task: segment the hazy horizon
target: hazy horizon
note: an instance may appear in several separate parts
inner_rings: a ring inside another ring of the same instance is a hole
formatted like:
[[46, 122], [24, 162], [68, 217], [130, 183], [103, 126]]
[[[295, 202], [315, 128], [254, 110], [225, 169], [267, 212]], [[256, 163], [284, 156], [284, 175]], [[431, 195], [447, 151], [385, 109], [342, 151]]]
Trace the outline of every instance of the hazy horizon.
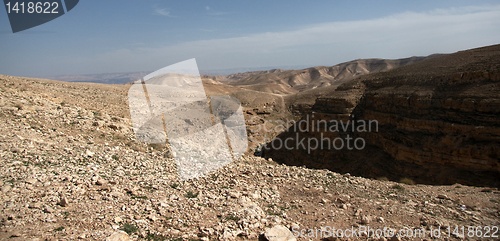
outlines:
[[82, 0], [72, 11], [57, 19], [29, 30], [12, 34], [5, 11], [0, 10], [0, 36], [2, 57], [0, 61], [0, 73], [21, 76], [48, 76], [135, 72], [146, 72], [195, 57], [202, 73], [224, 70], [281, 68], [285, 66], [330, 66], [357, 59], [377, 58], [394, 59], [442, 53], [449, 53], [498, 43], [500, 32], [496, 29], [500, 18], [500, 4], [494, 1], [424, 1], [416, 3], [411, 2], [387, 1], [380, 2], [360, 1], [356, 4], [326, 1], [314, 2], [290, 1], [285, 4], [277, 2], [244, 2], [222, 1], [182, 2], [153, 0], [145, 2], [112, 0], [97, 3]]

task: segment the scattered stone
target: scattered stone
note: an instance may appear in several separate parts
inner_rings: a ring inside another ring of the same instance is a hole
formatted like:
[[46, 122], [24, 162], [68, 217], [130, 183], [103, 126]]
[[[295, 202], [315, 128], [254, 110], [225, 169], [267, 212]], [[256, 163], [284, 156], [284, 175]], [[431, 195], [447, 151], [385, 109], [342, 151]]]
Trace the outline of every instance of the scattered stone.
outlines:
[[4, 185], [3, 187], [2, 185], [1, 191], [2, 193], [6, 193], [10, 191], [12, 189], [10, 185]]
[[42, 204], [38, 202], [36, 203], [30, 203], [28, 206], [28, 208], [35, 209], [41, 209], [42, 205]]
[[46, 206], [43, 211], [46, 213], [53, 213], [54, 211], [54, 209], [52, 207], [48, 206]]
[[359, 216], [362, 212], [364, 210], [360, 209], [357, 209], [354, 214], [354, 216]]
[[323, 241], [340, 241], [341, 239], [337, 237], [327, 237], [323, 239], [321, 240]]
[[396, 236], [391, 237], [390, 241], [399, 241], [403, 240], [399, 237], [395, 235]]
[[63, 207], [66, 207], [68, 205], [68, 201], [66, 197], [63, 196], [63, 198], [62, 196], [57, 204]]
[[107, 185], [107, 181], [103, 179], [99, 178], [98, 180], [97, 178], [96, 185], [101, 186], [105, 185], [106, 183]]
[[13, 238], [22, 237], [22, 234], [20, 232], [16, 231], [15, 231], [10, 234], [10, 238]]
[[110, 236], [106, 238], [106, 241], [127, 241], [131, 240], [129, 236], [126, 232], [122, 231], [117, 231]]
[[95, 153], [89, 150], [86, 150], [85, 155], [87, 157], [92, 158], [95, 154]]
[[361, 218], [360, 224], [365, 225], [369, 224], [370, 223], [372, 219], [371, 217], [367, 215], [363, 215]]
[[443, 194], [439, 194], [437, 197], [438, 199], [451, 200], [448, 196]]
[[37, 182], [37, 179], [33, 178], [29, 178], [24, 181], [29, 184], [33, 184]]
[[234, 191], [230, 191], [229, 194], [230, 197], [233, 198], [238, 198], [242, 195], [240, 194], [242, 193]]
[[280, 225], [278, 225], [266, 230], [265, 234], [264, 232], [264, 237], [269, 241], [296, 241], [296, 238], [290, 230], [284, 226]]
[[152, 214], [148, 216], [148, 219], [154, 222], [158, 220], [158, 217], [155, 215]]

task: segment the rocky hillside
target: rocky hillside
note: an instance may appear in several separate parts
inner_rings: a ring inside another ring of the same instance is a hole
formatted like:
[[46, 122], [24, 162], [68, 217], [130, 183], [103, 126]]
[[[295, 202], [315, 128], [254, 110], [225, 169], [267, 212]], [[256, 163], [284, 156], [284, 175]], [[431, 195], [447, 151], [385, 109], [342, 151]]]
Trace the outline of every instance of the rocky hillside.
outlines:
[[[494, 229], [500, 225], [500, 191], [493, 187], [483, 188], [457, 184], [446, 186], [413, 185], [409, 178], [400, 183], [381, 178], [374, 180], [352, 175], [372, 173], [400, 181], [389, 174], [401, 172], [402, 176], [410, 164], [422, 169], [419, 160], [426, 160], [419, 148], [430, 148], [435, 153], [444, 152], [441, 156], [471, 153], [474, 157], [482, 153], [498, 160], [490, 151], [491, 138], [498, 138], [498, 102], [492, 96], [498, 96], [498, 72], [497, 47], [458, 53], [452, 58], [424, 61], [388, 72], [356, 79], [337, 88], [336, 84], [285, 96], [205, 79], [204, 85], [208, 95], [233, 95], [243, 103], [250, 142], [256, 144], [279, 133], [279, 121], [289, 120], [289, 104], [313, 100], [309, 109], [314, 109], [314, 119], [348, 119], [378, 118], [380, 122], [379, 133], [362, 133], [358, 136], [366, 139], [368, 152], [326, 152], [274, 151], [273, 159], [246, 155], [207, 176], [186, 181], [179, 180], [175, 163], [165, 146], [144, 144], [137, 141], [132, 131], [127, 102], [128, 85], [108, 85], [84, 83], [71, 83], [0, 75], [0, 147], [0, 240], [258, 240], [422, 240], [426, 239], [451, 240], [474, 239], [479, 237], [458, 231], [469, 226]], [[467, 144], [470, 149], [453, 149], [423, 142], [435, 136], [434, 130], [442, 127], [441, 136], [450, 135], [442, 143]], [[355, 236], [339, 238], [329, 229], [360, 231]], [[464, 175], [482, 174], [491, 185], [491, 175], [483, 171], [468, 171]], [[387, 230], [382, 237], [372, 232], [361, 232], [367, 229]], [[404, 145], [417, 147], [413, 153], [404, 152]], [[407, 100], [400, 96], [411, 91], [407, 89], [417, 90]], [[335, 165], [321, 160], [336, 156]], [[419, 93], [432, 93], [426, 103]], [[321, 76], [330, 71], [311, 68], [306, 71], [318, 70]], [[469, 138], [467, 142], [455, 142], [464, 135]], [[409, 156], [416, 158], [415, 162], [402, 162]], [[303, 164], [328, 169], [308, 169]], [[333, 137], [351, 133], [339, 133], [327, 133]], [[463, 158], [463, 168], [476, 167], [466, 163]], [[444, 100], [447, 107], [435, 107]], [[418, 119], [413, 113], [418, 110], [422, 111]], [[395, 149], [403, 150], [399, 156], [394, 154]], [[485, 75], [493, 81], [484, 81]], [[447, 173], [456, 170], [448, 167]], [[370, 101], [380, 101], [376, 106]], [[457, 150], [446, 154], [445, 150]], [[401, 118], [395, 115], [402, 111]], [[279, 163], [295, 164], [299, 167]]]
[[[500, 193], [497, 189], [469, 187], [461, 185], [443, 186], [410, 185], [384, 181], [371, 180], [330, 171], [280, 165], [273, 161], [251, 156], [246, 156], [205, 177], [187, 181], [179, 181], [174, 163], [163, 146], [141, 144], [135, 140], [128, 115], [126, 96], [128, 86], [69, 83], [7, 76], [0, 76], [0, 145], [0, 240], [257, 240], [259, 236], [263, 239], [273, 240], [285, 236], [289, 238], [278, 240], [319, 240], [333, 234], [315, 231], [325, 227], [340, 229], [389, 228], [394, 231], [424, 230], [422, 238], [430, 238], [431, 230], [440, 231], [439, 239], [459, 240], [466, 237], [467, 233], [452, 232], [456, 225], [491, 226], [500, 225]], [[363, 233], [349, 240], [414, 240], [415, 238], [394, 237], [388, 232], [383, 238]]]
[[378, 121], [377, 129], [367, 131], [349, 128], [342, 130], [297, 131], [293, 128], [279, 136], [278, 140], [308, 138], [319, 139], [323, 136], [330, 140], [345, 140], [350, 137], [366, 144], [361, 150], [342, 148], [319, 148], [309, 151], [303, 148], [288, 150], [284, 148], [273, 148], [265, 154], [282, 163], [334, 170], [340, 172], [376, 178], [385, 177], [396, 181], [406, 177], [419, 183], [434, 184], [449, 184], [458, 183], [483, 186], [500, 186], [498, 177], [500, 173], [500, 94], [500, 44], [446, 55], [434, 56], [422, 61], [386, 72], [364, 76], [344, 84], [335, 90], [316, 100], [310, 112], [304, 113], [303, 123], [307, 116], [311, 120], [304, 123], [311, 127], [320, 121], [343, 120], [345, 124], [350, 120], [358, 125], [371, 120]]

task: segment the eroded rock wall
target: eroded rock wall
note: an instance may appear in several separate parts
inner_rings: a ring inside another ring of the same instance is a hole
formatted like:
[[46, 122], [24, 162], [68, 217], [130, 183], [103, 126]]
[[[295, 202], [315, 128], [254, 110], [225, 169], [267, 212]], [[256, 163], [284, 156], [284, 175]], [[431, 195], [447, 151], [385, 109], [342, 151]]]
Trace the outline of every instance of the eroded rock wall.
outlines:
[[[370, 76], [345, 85], [329, 95], [318, 99], [309, 113], [304, 113], [302, 124], [313, 126], [320, 121], [342, 120], [348, 122], [376, 120], [378, 124], [378, 131], [358, 131], [348, 127], [345, 131], [315, 130], [299, 131], [294, 127], [277, 137], [281, 140], [292, 137], [296, 142], [303, 139], [314, 145], [314, 138], [324, 145], [338, 137], [345, 141], [348, 136], [353, 141], [359, 138], [363, 139], [365, 144], [362, 149], [334, 148], [326, 145], [316, 148], [312, 145], [292, 148], [275, 148], [279, 145], [269, 145], [265, 156], [277, 161], [294, 165], [304, 165], [314, 168], [322, 168], [375, 178], [384, 177], [395, 180], [409, 178], [419, 183], [434, 184], [448, 184], [459, 183], [483, 186], [500, 186], [498, 177], [500, 173], [500, 88], [499, 47], [495, 46], [487, 55], [483, 49], [437, 58], [411, 68]], [[461, 57], [468, 60], [456, 63]]]

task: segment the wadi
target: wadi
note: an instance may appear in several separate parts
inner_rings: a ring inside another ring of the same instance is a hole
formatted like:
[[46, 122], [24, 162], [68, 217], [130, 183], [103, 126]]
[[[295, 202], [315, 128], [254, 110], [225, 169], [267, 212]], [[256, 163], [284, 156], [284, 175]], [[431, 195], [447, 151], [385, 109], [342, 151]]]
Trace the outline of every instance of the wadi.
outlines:
[[[179, 178], [178, 166], [169, 144], [150, 144], [139, 141], [134, 133], [127, 96], [132, 84], [76, 83], [0, 74], [0, 240], [354, 240], [496, 240], [500, 234], [500, 181], [500, 44], [458, 52], [396, 60], [362, 59], [331, 66], [320, 66], [294, 70], [273, 69], [220, 76], [202, 75], [204, 89], [208, 96], [229, 96], [241, 102], [248, 142], [246, 153], [228, 164], [205, 175], [187, 180]], [[195, 121], [186, 121], [187, 125], [195, 125]]]

